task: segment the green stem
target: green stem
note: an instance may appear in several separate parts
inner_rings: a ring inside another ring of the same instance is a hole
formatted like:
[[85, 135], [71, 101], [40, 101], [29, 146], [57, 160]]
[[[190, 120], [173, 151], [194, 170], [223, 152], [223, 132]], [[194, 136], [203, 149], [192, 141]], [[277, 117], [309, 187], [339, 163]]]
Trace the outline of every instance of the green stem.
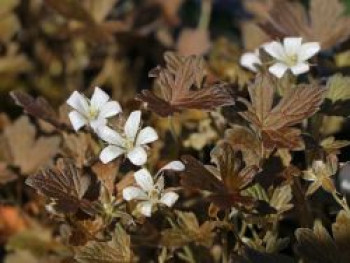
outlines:
[[199, 20], [198, 25], [198, 29], [207, 30], [209, 26], [210, 22], [212, 6], [212, 0], [202, 0], [201, 11], [200, 19]]

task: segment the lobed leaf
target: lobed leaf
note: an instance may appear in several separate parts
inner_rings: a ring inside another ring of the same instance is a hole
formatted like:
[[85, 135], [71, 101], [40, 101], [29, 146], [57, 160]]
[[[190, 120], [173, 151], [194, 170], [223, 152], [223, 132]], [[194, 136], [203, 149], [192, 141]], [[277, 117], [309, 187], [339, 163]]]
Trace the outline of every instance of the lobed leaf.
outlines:
[[87, 245], [78, 248], [75, 258], [79, 263], [127, 263], [132, 262], [132, 252], [130, 246], [130, 237], [120, 225], [117, 226], [111, 241], [107, 242], [101, 242], [91, 241], [87, 243]]
[[203, 82], [205, 74], [205, 68], [204, 61], [202, 58], [194, 56], [186, 57], [182, 57], [173, 53], [166, 53], [164, 57], [166, 62], [166, 68], [161, 68], [157, 67], [157, 71], [152, 71], [152, 75], [156, 76], [156, 83], [161, 89], [163, 98], [160, 98], [147, 90], [142, 91], [142, 93], [137, 96], [137, 99], [145, 102], [148, 108], [163, 117], [171, 115], [184, 109], [191, 109], [212, 110], [218, 107], [234, 104], [233, 98], [228, 89], [228, 88], [221, 85], [214, 85], [210, 87], [204, 87]]
[[27, 184], [35, 189], [40, 193], [48, 198], [52, 199], [54, 202], [56, 210], [66, 213], [75, 213], [80, 208], [89, 211], [90, 204], [89, 201], [83, 198], [90, 184], [90, 177], [81, 175], [81, 170], [77, 169], [73, 162], [68, 159], [58, 159], [56, 166], [57, 167], [46, 169], [30, 177], [26, 181]]

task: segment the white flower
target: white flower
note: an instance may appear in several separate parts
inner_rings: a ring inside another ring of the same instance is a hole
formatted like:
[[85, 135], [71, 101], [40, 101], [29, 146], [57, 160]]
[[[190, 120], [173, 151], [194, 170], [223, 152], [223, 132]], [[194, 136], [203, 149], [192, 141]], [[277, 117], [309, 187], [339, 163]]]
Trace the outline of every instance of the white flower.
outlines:
[[[123, 199], [127, 201], [136, 200], [140, 201], [137, 206], [136, 210], [145, 216], [150, 217], [153, 209], [156, 205], [161, 204], [165, 205], [168, 207], [172, 207], [175, 203], [179, 197], [177, 193], [169, 191], [165, 192], [164, 189], [164, 178], [161, 174], [155, 183], [151, 175], [147, 169], [144, 168], [134, 173], [134, 176], [137, 186], [131, 186], [123, 189]], [[180, 161], [175, 161], [170, 163], [161, 169], [156, 175], [156, 178], [162, 170], [168, 169], [178, 171], [183, 171], [185, 167]]]
[[67, 101], [67, 104], [71, 106], [74, 110], [69, 113], [69, 118], [72, 124], [73, 128], [77, 131], [85, 125], [89, 125], [95, 132], [99, 127], [107, 125], [107, 118], [111, 117], [116, 115], [122, 111], [120, 106], [118, 102], [114, 101], [109, 101], [109, 96], [103, 91], [100, 88], [96, 87], [92, 96], [90, 100], [83, 95], [76, 91], [74, 91]]
[[125, 124], [124, 128], [124, 132], [121, 134], [117, 132], [106, 126], [100, 127], [97, 132], [98, 136], [103, 140], [110, 144], [102, 150], [100, 154], [100, 159], [103, 163], [107, 163], [111, 161], [121, 155], [126, 154], [127, 158], [134, 164], [139, 166], [144, 164], [147, 160], [147, 154], [145, 150], [147, 144], [152, 142], [158, 139], [158, 135], [154, 129], [148, 126], [140, 130], [141, 112], [139, 111], [133, 111], [130, 115]]
[[302, 38], [296, 37], [288, 37], [283, 40], [283, 45], [279, 42], [274, 41], [263, 45], [263, 47], [267, 53], [277, 60], [269, 69], [270, 73], [271, 73], [280, 79], [289, 68], [293, 74], [296, 75], [302, 74], [309, 71], [309, 65], [306, 61], [320, 51], [320, 44], [316, 42], [302, 43]]
[[247, 52], [242, 55], [240, 59], [240, 64], [244, 67], [254, 72], [257, 72], [257, 65], [261, 65], [262, 64], [259, 56], [259, 49], [257, 49], [253, 52]]

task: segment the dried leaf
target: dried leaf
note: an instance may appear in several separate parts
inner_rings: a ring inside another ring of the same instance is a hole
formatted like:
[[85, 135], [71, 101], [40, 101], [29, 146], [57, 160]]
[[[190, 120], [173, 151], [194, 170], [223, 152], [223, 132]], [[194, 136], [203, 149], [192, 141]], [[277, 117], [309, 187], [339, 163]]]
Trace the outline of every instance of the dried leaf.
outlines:
[[199, 224], [195, 214], [188, 212], [183, 212], [177, 211], [177, 225], [174, 225], [172, 228], [162, 231], [162, 237], [161, 242], [163, 246], [170, 247], [181, 247], [189, 243], [194, 242], [199, 245], [210, 247], [213, 241], [215, 234], [213, 231], [220, 223], [213, 221], [207, 221], [200, 225]]
[[84, 7], [81, 1], [77, 0], [63, 0], [59, 1], [51, 0], [45, 0], [45, 3], [54, 9], [66, 18], [81, 21], [90, 24], [95, 24], [95, 22], [92, 16], [87, 11]]
[[254, 206], [254, 202], [251, 197], [241, 195], [241, 191], [252, 181], [257, 172], [257, 168], [253, 166], [243, 168], [240, 160], [229, 144], [222, 144], [212, 151], [212, 158], [216, 164], [217, 167], [204, 167], [201, 163], [191, 156], [184, 156], [181, 158], [187, 169], [181, 174], [181, 183], [183, 186], [191, 189], [204, 190], [211, 192], [211, 195], [207, 198], [222, 210], [234, 206], [245, 206], [249, 207]]
[[132, 261], [132, 252], [130, 246], [130, 238], [125, 231], [120, 225], [117, 225], [116, 229], [111, 241], [107, 242], [100, 242], [92, 241], [83, 246], [79, 248], [74, 258], [80, 263], [128, 263]]
[[265, 253], [245, 246], [244, 251], [242, 256], [232, 255], [231, 259], [233, 259], [229, 262], [236, 263], [286, 263], [295, 263], [296, 261], [289, 257], [284, 255], [272, 253]]
[[49, 253], [56, 252], [64, 249], [63, 245], [58, 242], [54, 240], [51, 230], [38, 226], [36, 226], [31, 228], [17, 233], [10, 238], [6, 245], [6, 249], [9, 251], [18, 251], [25, 250], [29, 251], [36, 256], [41, 257]]
[[29, 174], [35, 172], [43, 165], [47, 164], [51, 159], [58, 151], [58, 148], [60, 143], [60, 139], [58, 136], [44, 137], [35, 138], [36, 132], [35, 128], [29, 121], [28, 117], [22, 116], [17, 120], [10, 126], [6, 127], [4, 134], [7, 140], [11, 154], [13, 164], [19, 167], [24, 174]]
[[333, 116], [342, 116], [346, 117], [350, 115], [350, 109], [349, 111], [350, 101], [350, 93], [349, 89], [350, 81], [350, 77], [345, 77], [339, 74], [338, 74], [331, 77], [327, 82], [327, 90], [325, 104], [322, 109], [325, 114]]
[[260, 160], [261, 158], [259, 150], [260, 148], [260, 142], [256, 136], [249, 128], [237, 125], [233, 125], [232, 128], [225, 130], [225, 136], [224, 141], [230, 144], [234, 150], [241, 151], [243, 155], [244, 162], [248, 165], [259, 165]]
[[242, 99], [242, 101], [248, 108], [248, 110], [239, 114], [261, 131], [263, 141], [266, 148], [272, 148], [277, 147], [284, 148], [297, 149], [301, 147], [300, 130], [290, 127], [313, 115], [318, 109], [323, 100], [323, 96], [324, 90], [318, 87], [308, 86], [303, 85], [289, 90], [278, 103], [277, 105], [273, 106], [274, 98], [274, 92], [273, 83], [270, 76], [266, 75], [259, 75], [256, 79], [255, 83], [249, 87], [249, 91], [251, 102]]
[[350, 19], [344, 15], [345, 9], [344, 5], [338, 0], [311, 0], [309, 12], [308, 14], [301, 3], [288, 1], [275, 1], [273, 7], [270, 11], [267, 20], [261, 23], [262, 28], [273, 38], [282, 38], [288, 36], [301, 36], [307, 41], [316, 41], [321, 43], [322, 49], [328, 49], [340, 42], [347, 40], [350, 35], [350, 30], [348, 26]]
[[81, 175], [81, 170], [77, 169], [72, 161], [68, 159], [58, 159], [56, 167], [52, 168], [46, 169], [30, 177], [26, 180], [26, 184], [27, 184], [37, 190], [38, 192], [54, 201], [55, 209], [58, 211], [66, 213], [75, 213], [80, 208], [86, 211], [90, 212], [90, 202], [83, 198], [90, 184], [90, 177]]
[[341, 254], [343, 262], [349, 262], [350, 260], [350, 217], [349, 213], [348, 213], [343, 210], [342, 210], [338, 213], [335, 224], [333, 222], [332, 229], [333, 235], [336, 243], [338, 247], [341, 252]]
[[295, 235], [297, 240], [297, 244], [296, 249], [301, 258], [307, 262], [313, 263], [338, 263], [342, 262], [340, 258], [340, 252], [336, 246], [330, 235], [320, 222], [316, 221], [313, 230], [305, 228], [300, 228], [296, 230]]
[[273, 208], [275, 208], [278, 214], [281, 214], [293, 208], [293, 204], [291, 202], [293, 196], [292, 195], [292, 190], [290, 185], [284, 185], [286, 186], [281, 186], [274, 189], [272, 196], [269, 203]]
[[84, 167], [82, 166], [87, 165], [92, 161], [93, 161], [97, 154], [100, 149], [98, 143], [93, 139], [91, 134], [85, 133], [77, 133], [72, 134], [68, 133], [63, 133], [63, 139], [64, 137], [62, 148], [61, 148], [64, 155], [65, 155], [69, 158], [74, 158], [75, 164], [78, 168]]
[[[191, 109], [212, 110], [221, 106], [230, 105], [234, 103], [233, 98], [228, 89], [220, 85], [216, 85], [209, 87], [203, 87], [203, 83], [205, 75], [205, 66], [204, 61], [202, 58], [194, 56], [186, 57], [179, 56], [174, 53], [165, 53], [165, 59], [167, 63], [166, 68], [158, 68], [155, 75], [157, 78], [155, 83], [161, 87], [163, 98], [158, 97], [148, 90], [145, 90], [137, 96], [138, 99], [146, 103], [148, 108], [163, 117], [171, 115], [184, 109]], [[152, 76], [154, 75], [155, 71], [152, 71]]]
[[34, 98], [28, 94], [22, 91], [18, 90], [10, 93], [11, 96], [14, 100], [17, 105], [23, 108], [25, 112], [34, 117], [39, 118], [51, 124], [56, 127], [60, 128], [66, 128], [65, 124], [61, 123], [55, 111], [52, 107], [47, 100], [42, 97]]
[[103, 164], [100, 162], [96, 162], [92, 167], [92, 169], [96, 175], [99, 180], [100, 180], [110, 193], [113, 193], [115, 188], [115, 181], [117, 177], [119, 170], [119, 166], [121, 165], [117, 162], [111, 162], [107, 164]]

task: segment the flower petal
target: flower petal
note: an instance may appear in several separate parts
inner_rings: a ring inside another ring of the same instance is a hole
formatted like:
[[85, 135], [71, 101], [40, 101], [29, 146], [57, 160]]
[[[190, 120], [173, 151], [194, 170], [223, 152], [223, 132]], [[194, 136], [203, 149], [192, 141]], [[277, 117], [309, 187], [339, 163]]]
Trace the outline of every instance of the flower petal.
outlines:
[[164, 204], [169, 207], [172, 207], [178, 199], [179, 197], [179, 195], [177, 193], [173, 192], [169, 192], [165, 193], [161, 198], [160, 201], [163, 205]]
[[298, 57], [299, 61], [303, 61], [307, 60], [319, 52], [321, 48], [319, 43], [317, 42], [310, 42], [308, 43], [304, 43], [301, 47], [299, 51], [299, 53]]
[[240, 64], [244, 67], [254, 72], [258, 71], [256, 65], [260, 65], [261, 63], [261, 61], [257, 54], [251, 52], [247, 52], [242, 55], [240, 59]]
[[149, 192], [154, 189], [154, 183], [153, 179], [151, 175], [147, 169], [143, 168], [134, 173], [134, 177], [136, 182], [144, 191]]
[[101, 89], [99, 87], [95, 87], [95, 89], [90, 101], [91, 105], [94, 109], [99, 109], [104, 105], [106, 104], [109, 99], [109, 95]]
[[148, 126], [148, 127], [143, 128], [139, 133], [137, 137], [135, 145], [138, 146], [150, 143], [157, 140], [158, 139], [158, 135], [156, 131], [151, 127]]
[[101, 162], [105, 164], [108, 163], [118, 157], [125, 152], [124, 150], [118, 147], [113, 145], [109, 145], [102, 150], [100, 154], [100, 158]]
[[180, 161], [173, 161], [171, 162], [170, 162], [166, 165], [162, 167], [159, 171], [159, 172], [165, 170], [183, 171], [185, 170], [185, 165]]
[[310, 68], [308, 64], [306, 63], [298, 63], [298, 64], [292, 67], [291, 66], [291, 70], [294, 75], [298, 75], [308, 72]]
[[96, 132], [98, 132], [98, 128], [99, 129], [106, 126], [107, 124], [107, 120], [104, 118], [97, 118], [99, 119], [92, 120], [90, 121], [90, 125], [92, 129]]
[[147, 200], [148, 198], [147, 194], [144, 191], [137, 187], [132, 186], [124, 188], [122, 193], [123, 195], [123, 199], [127, 201], [134, 200], [134, 199], [139, 200]]
[[144, 201], [144, 202], [139, 203], [137, 207], [137, 208], [140, 212], [142, 214], [147, 217], [150, 217], [152, 213], [152, 209], [153, 205], [152, 203], [148, 201]]
[[86, 116], [89, 110], [89, 105], [87, 99], [77, 91], [74, 91], [72, 95], [68, 98], [67, 103], [70, 106], [76, 110], [80, 113]]
[[286, 55], [290, 56], [295, 55], [299, 52], [302, 42], [302, 38], [298, 37], [287, 37], [285, 38], [284, 38], [283, 42], [285, 53]]
[[135, 165], [140, 166], [146, 163], [147, 159], [147, 154], [143, 147], [139, 146], [134, 148], [129, 152], [128, 152], [127, 156], [130, 161]]
[[69, 118], [72, 125], [75, 131], [77, 131], [82, 127], [88, 123], [86, 122], [88, 122], [86, 118], [78, 112], [76, 111], [71, 111], [69, 114]]
[[134, 140], [138, 131], [140, 125], [141, 115], [141, 111], [133, 111], [129, 116], [125, 124], [124, 129], [126, 136], [131, 139]]
[[103, 140], [110, 144], [116, 145], [122, 147], [124, 142], [124, 138], [121, 137], [119, 133], [113, 130], [107, 126], [102, 126], [104, 127], [99, 127], [97, 130], [97, 135]]
[[285, 64], [281, 63], [276, 63], [270, 67], [269, 68], [269, 72], [279, 78], [281, 78], [287, 70], [288, 68]]
[[121, 107], [119, 103], [115, 101], [110, 101], [106, 103], [100, 108], [99, 117], [106, 118], [108, 118], [116, 115], [122, 111]]
[[284, 49], [281, 43], [276, 41], [274, 41], [263, 45], [264, 50], [271, 56], [278, 60], [284, 61], [285, 57]]

